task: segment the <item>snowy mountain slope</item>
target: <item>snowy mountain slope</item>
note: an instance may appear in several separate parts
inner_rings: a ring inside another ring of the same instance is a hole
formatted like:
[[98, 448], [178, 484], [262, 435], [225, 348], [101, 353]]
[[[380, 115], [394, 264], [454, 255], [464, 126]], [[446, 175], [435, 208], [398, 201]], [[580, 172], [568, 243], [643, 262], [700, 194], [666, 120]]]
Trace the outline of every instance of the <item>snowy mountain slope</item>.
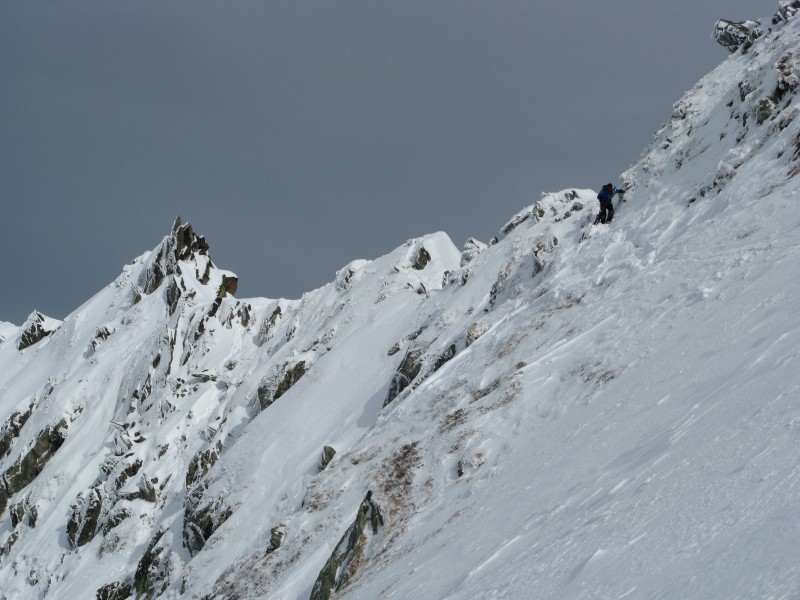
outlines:
[[[703, 598], [790, 598], [800, 596], [800, 484], [800, 322], [795, 303], [800, 289], [800, 220], [798, 213], [800, 21], [795, 19], [764, 34], [744, 53], [735, 53], [677, 103], [672, 117], [624, 179], [629, 190], [612, 226], [592, 226], [596, 192], [577, 189], [547, 195], [509, 220], [490, 246], [470, 239], [461, 254], [442, 232], [411, 241], [377, 260], [351, 262], [327, 285], [296, 300], [236, 299], [234, 274], [214, 267], [204, 240], [179, 222], [157, 248], [128, 264], [117, 280], [22, 350], [17, 342], [32, 325], [0, 327], [0, 597], [11, 598]], [[320, 463], [326, 445], [337, 451], [326, 466]]]

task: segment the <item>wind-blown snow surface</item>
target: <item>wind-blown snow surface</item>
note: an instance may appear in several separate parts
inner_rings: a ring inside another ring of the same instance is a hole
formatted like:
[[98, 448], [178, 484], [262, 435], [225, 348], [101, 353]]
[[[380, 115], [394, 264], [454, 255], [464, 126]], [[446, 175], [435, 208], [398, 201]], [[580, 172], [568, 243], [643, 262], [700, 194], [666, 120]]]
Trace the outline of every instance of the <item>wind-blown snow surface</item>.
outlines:
[[[20, 329], [0, 323], [0, 501], [0, 598], [80, 598], [133, 596], [175, 598], [307, 598], [337, 544], [350, 529], [369, 491], [383, 523], [364, 529], [347, 565], [333, 572], [336, 598], [800, 598], [800, 317], [799, 114], [800, 20], [760, 38], [747, 54], [734, 54], [686, 95], [640, 161], [623, 176], [629, 191], [612, 226], [591, 226], [596, 192], [570, 189], [545, 196], [509, 221], [493, 246], [470, 241], [462, 255], [443, 232], [417, 239], [374, 261], [353, 261], [331, 283], [295, 301], [217, 297], [232, 275], [211, 265], [205, 242], [187, 226], [177, 226], [158, 248], [127, 265], [119, 278], [68, 317], [54, 333], [19, 351]], [[338, 452], [324, 471], [317, 466], [325, 444]]]

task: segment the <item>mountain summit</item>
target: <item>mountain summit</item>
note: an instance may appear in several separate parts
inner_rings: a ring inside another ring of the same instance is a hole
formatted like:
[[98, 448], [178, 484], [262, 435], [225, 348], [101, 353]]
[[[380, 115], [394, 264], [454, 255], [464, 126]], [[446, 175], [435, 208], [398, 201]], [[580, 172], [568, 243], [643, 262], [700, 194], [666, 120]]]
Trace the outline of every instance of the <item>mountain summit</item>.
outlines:
[[798, 187], [800, 168], [800, 21], [784, 2], [782, 17], [741, 46], [675, 104], [673, 114], [622, 180], [627, 192], [611, 225], [593, 225], [597, 190], [570, 188], [544, 195], [508, 220], [488, 244], [470, 238], [460, 250], [441, 232], [410, 240], [381, 258], [349, 262], [326, 285], [295, 300], [236, 297], [236, 276], [212, 264], [206, 240], [178, 218], [169, 234], [61, 323], [34, 312], [22, 328], [0, 322], [0, 598], [194, 599], [553, 598], [793, 598], [799, 591], [800, 419], [798, 361], [800, 326], [795, 299], [800, 295]]

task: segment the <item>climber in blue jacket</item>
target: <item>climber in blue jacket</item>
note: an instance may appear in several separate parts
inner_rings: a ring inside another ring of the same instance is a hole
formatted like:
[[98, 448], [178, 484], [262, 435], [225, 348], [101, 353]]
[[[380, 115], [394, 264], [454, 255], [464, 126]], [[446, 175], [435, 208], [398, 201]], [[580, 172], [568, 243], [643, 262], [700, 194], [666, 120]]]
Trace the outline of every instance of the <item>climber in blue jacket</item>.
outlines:
[[594, 223], [596, 224], [600, 223], [602, 224], [609, 223], [612, 221], [614, 213], [613, 200], [614, 195], [619, 194], [621, 197], [625, 192], [623, 189], [615, 188], [610, 182], [601, 189], [596, 198], [600, 201], [600, 211]]

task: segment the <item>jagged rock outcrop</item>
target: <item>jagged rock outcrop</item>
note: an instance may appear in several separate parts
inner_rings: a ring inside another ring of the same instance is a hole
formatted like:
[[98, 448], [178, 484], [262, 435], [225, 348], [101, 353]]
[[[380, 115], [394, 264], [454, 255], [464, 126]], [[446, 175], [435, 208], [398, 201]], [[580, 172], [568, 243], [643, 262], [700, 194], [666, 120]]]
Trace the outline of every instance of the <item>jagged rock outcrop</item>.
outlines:
[[724, 19], [720, 19], [716, 24], [713, 33], [713, 38], [721, 45], [731, 52], [735, 52], [741, 49], [744, 53], [750, 48], [757, 38], [763, 34], [758, 21], [749, 20], [741, 22], [736, 22]]
[[324, 470], [332, 460], [336, 454], [336, 450], [332, 447], [327, 445], [323, 447], [323, 450], [318, 464], [318, 468], [320, 472]]
[[196, 454], [189, 463], [185, 478], [185, 483], [187, 490], [191, 488], [197, 482], [204, 477], [217, 461], [222, 450], [223, 445], [221, 441], [217, 441], [213, 446], [202, 451]]
[[67, 433], [67, 424], [65, 419], [58, 423], [50, 426], [41, 431], [28, 451], [19, 457], [0, 477], [0, 515], [4, 511], [10, 498], [31, 483], [43, 470], [48, 462], [64, 443]]
[[90, 344], [88, 351], [89, 355], [93, 353], [114, 333], [114, 329], [109, 329], [106, 325], [97, 329], [96, 333]]
[[151, 540], [144, 554], [138, 563], [131, 586], [133, 592], [137, 598], [157, 598], [163, 593], [175, 575], [180, 562], [172, 549], [173, 544], [171, 531], [160, 529]]
[[0, 458], [5, 457], [9, 452], [15, 439], [17, 439], [20, 433], [22, 428], [30, 417], [33, 411], [34, 406], [32, 403], [25, 412], [16, 411], [9, 416], [0, 430]]
[[291, 367], [287, 368], [283, 378], [278, 385], [274, 393], [272, 400], [273, 402], [281, 397], [305, 375], [307, 371], [307, 366], [305, 361], [299, 361]]
[[96, 591], [96, 600], [127, 600], [133, 594], [133, 587], [131, 583], [113, 582], [103, 586]]
[[218, 498], [208, 501], [205, 497], [206, 486], [201, 482], [195, 486], [187, 495], [185, 503], [183, 531], [183, 545], [193, 556], [200, 552], [208, 540], [213, 534], [233, 513], [233, 509], [225, 504], [224, 498]]
[[419, 245], [416, 250], [414, 258], [413, 257], [412, 267], [417, 270], [421, 270], [425, 268], [431, 260], [431, 256], [427, 249], [423, 245]]
[[330, 557], [321, 571], [314, 585], [310, 598], [312, 600], [328, 600], [335, 593], [344, 588], [359, 571], [365, 567], [365, 554], [374, 537], [378, 536], [385, 523], [379, 507], [373, 499], [372, 491], [369, 491], [360, 506], [354, 521], [341, 538]]
[[31, 314], [21, 328], [20, 336], [17, 345], [17, 349], [21, 351], [34, 345], [46, 337], [54, 333], [61, 326], [61, 322], [47, 317], [37, 310]]
[[[437, 341], [441, 344], [441, 340], [419, 340], [410, 345], [403, 359], [394, 374], [384, 401], [384, 408], [410, 387], [415, 387], [453, 358], [460, 350], [466, 347], [465, 338], [460, 338], [443, 347], [433, 344]], [[417, 339], [420, 331], [405, 339]], [[389, 350], [389, 355], [396, 353], [395, 348]], [[399, 344], [396, 349], [399, 351]]]
[[384, 407], [391, 403], [400, 393], [404, 391], [419, 374], [422, 369], [423, 363], [422, 358], [428, 348], [428, 344], [415, 344], [408, 349], [395, 374], [390, 384], [388, 392], [383, 404]]
[[224, 505], [222, 499], [208, 501], [205, 496], [209, 482], [205, 479], [209, 471], [219, 459], [223, 446], [222, 441], [217, 441], [214, 445], [196, 454], [189, 463], [185, 478], [185, 485], [186, 493], [183, 532], [183, 545], [193, 554], [199, 552], [216, 529], [232, 514], [232, 510]]
[[38, 509], [36, 504], [31, 502], [30, 498], [25, 498], [10, 507], [9, 512], [12, 529], [23, 523], [31, 528], [35, 528], [38, 515]]
[[271, 339], [273, 331], [283, 316], [283, 313], [280, 305], [278, 305], [263, 322], [256, 337], [256, 342], [260, 347]]
[[[460, 259], [459, 269], [452, 271], [445, 271], [443, 278], [442, 285], [444, 287], [455, 284], [464, 286], [469, 279], [471, 274], [469, 265], [474, 259], [488, 247], [488, 245], [474, 238], [469, 238], [464, 244]], [[496, 243], [496, 237], [493, 242]]]
[[449, 346], [438, 356], [434, 362], [433, 369], [434, 373], [436, 371], [455, 356], [457, 352], [457, 347], [455, 343], [454, 343]]
[[124, 508], [117, 509], [117, 505], [120, 500], [129, 501], [153, 497], [154, 491], [151, 484], [145, 477], [139, 481], [135, 490], [125, 492], [126, 483], [138, 474], [142, 466], [142, 459], [133, 459], [111, 455], [102, 463], [100, 475], [92, 488], [80, 494], [76, 499], [66, 528], [68, 541], [73, 549], [87, 544], [100, 532], [106, 533], [121, 523], [131, 513]]
[[278, 369], [265, 378], [257, 391], [257, 397], [260, 409], [263, 410], [277, 400], [292, 388], [306, 373], [309, 367], [305, 361], [301, 360], [294, 363], [288, 362], [284, 364]]
[[791, 18], [795, 16], [800, 10], [800, 0], [781, 0], [779, 3], [779, 8], [778, 10], [772, 19], [772, 24], [776, 25], [782, 22], [785, 23]]
[[460, 262], [460, 266], [464, 267], [468, 264], [479, 254], [487, 248], [486, 244], [474, 238], [469, 238], [464, 244]]
[[218, 293], [218, 297], [235, 296], [238, 286], [238, 278], [233, 276], [223, 275], [221, 284]]
[[[209, 248], [204, 237], [196, 234], [191, 224], [182, 224], [178, 217], [170, 235], [165, 238], [160, 245], [149, 259], [146, 267], [139, 278], [138, 285], [144, 294], [152, 294], [168, 276], [179, 272], [179, 261], [186, 261], [193, 257], [204, 257], [204, 261], [198, 261], [197, 270], [195, 274], [200, 283], [207, 283], [210, 269], [214, 266], [207, 256]], [[177, 292], [177, 288], [172, 291], [173, 297]], [[202, 267], [203, 271], [198, 270]]]
[[284, 523], [270, 529], [270, 540], [266, 552], [267, 556], [268, 555], [278, 550], [281, 546], [286, 535], [286, 527]]

